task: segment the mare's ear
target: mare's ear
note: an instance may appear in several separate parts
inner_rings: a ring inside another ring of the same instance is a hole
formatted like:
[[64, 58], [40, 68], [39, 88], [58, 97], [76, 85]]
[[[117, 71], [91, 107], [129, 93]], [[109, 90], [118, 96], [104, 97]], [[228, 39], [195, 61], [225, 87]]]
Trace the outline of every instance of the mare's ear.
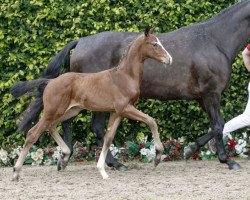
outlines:
[[149, 35], [149, 34], [153, 34], [155, 29], [153, 26], [152, 28], [148, 26], [145, 30], [144, 33], [147, 38]]

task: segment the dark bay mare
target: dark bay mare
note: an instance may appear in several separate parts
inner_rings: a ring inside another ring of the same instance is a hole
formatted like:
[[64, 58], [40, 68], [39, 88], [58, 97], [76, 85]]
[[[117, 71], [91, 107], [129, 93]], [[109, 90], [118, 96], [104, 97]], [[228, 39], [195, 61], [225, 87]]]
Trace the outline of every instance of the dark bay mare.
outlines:
[[[197, 139], [194, 145], [185, 149], [184, 154], [186, 158], [188, 158], [214, 137], [216, 141], [216, 146], [218, 150], [218, 157], [221, 163], [226, 163], [230, 169], [236, 169], [240, 168], [239, 164], [227, 157], [222, 138], [222, 133], [224, 121], [220, 112], [220, 108], [221, 94], [229, 84], [231, 72], [231, 66], [239, 52], [243, 48], [250, 36], [250, 0], [244, 0], [224, 10], [209, 20], [184, 27], [172, 32], [159, 34], [158, 37], [162, 42], [163, 46], [166, 47], [173, 58], [173, 67], [169, 68], [165, 68], [160, 64], [151, 60], [146, 62], [141, 89], [140, 97], [164, 100], [180, 99], [197, 100], [209, 117], [210, 126], [209, 130], [207, 134]], [[48, 68], [44, 72], [42, 77], [49, 78], [53, 78], [58, 76], [61, 69], [68, 67], [70, 59], [70, 70], [78, 72], [96, 72], [113, 67], [118, 63], [121, 58], [127, 43], [136, 37], [139, 33], [123, 32], [105, 32], [81, 38], [77, 41], [73, 41], [67, 44], [55, 57], [49, 64]], [[26, 130], [31, 126], [32, 122], [36, 121], [41, 109], [41, 95], [38, 94], [36, 99], [23, 114], [23, 118], [22, 122], [19, 126], [19, 130]], [[105, 124], [105, 114], [101, 113], [95, 113], [93, 117], [91, 127], [99, 142], [102, 143]], [[126, 167], [116, 161], [109, 152], [106, 162], [109, 166], [113, 166], [121, 170]], [[65, 132], [65, 138], [72, 147], [71, 142], [70, 123], [62, 125]], [[22, 95], [23, 91], [16, 91], [16, 96]], [[70, 57], [70, 50], [74, 48], [73, 55]], [[111, 48], [111, 52], [106, 50]]]
[[110, 112], [110, 116], [107, 131], [104, 137], [104, 141], [101, 154], [98, 160], [97, 167], [104, 180], [109, 177], [104, 168], [106, 156], [120, 122], [125, 117], [146, 123], [151, 129], [155, 144], [156, 155], [155, 160], [155, 167], [159, 164], [164, 149], [159, 136], [157, 124], [153, 118], [135, 108], [135, 103], [139, 97], [140, 91], [140, 86], [143, 74], [144, 62], [148, 57], [165, 64], [172, 64], [172, 58], [162, 45], [158, 38], [153, 33], [153, 29], [147, 28], [144, 34], [139, 35], [131, 44], [128, 49], [126, 54], [117, 67], [96, 73], [82, 73], [68, 72], [54, 79], [48, 79], [42, 78], [36, 80], [17, 83], [15, 87], [25, 90], [42, 85], [44, 89], [42, 92], [43, 96], [44, 113], [40, 120], [29, 130], [22, 150], [14, 167], [13, 180], [18, 180], [21, 168], [31, 146], [36, 142], [43, 132], [47, 130], [50, 133], [62, 150], [63, 155], [58, 161], [58, 169], [65, 168], [71, 153], [69, 148], [65, 143], [57, 131], [57, 125], [61, 122], [66, 120], [78, 114], [81, 110], [86, 109], [94, 111], [105, 111]]

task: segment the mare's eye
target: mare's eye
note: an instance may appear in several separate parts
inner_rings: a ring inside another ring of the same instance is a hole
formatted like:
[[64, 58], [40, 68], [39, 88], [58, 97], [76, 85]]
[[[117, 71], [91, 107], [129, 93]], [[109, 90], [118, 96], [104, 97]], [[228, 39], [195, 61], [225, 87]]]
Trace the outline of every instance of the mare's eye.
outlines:
[[155, 43], [152, 45], [156, 47], [156, 46], [159, 44]]

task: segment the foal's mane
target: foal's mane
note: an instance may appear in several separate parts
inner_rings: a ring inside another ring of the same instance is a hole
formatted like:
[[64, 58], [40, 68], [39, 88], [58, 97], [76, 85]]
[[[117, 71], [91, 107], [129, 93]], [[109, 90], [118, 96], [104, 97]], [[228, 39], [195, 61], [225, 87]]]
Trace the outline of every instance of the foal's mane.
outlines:
[[135, 41], [136, 40], [140, 37], [142, 36], [142, 34], [138, 36], [128, 43], [128, 44], [124, 49], [124, 51], [119, 62], [116, 67], [112, 68], [111, 69], [111, 70], [115, 70], [115, 71], [122, 65], [120, 65], [127, 56], [130, 49], [132, 45]]

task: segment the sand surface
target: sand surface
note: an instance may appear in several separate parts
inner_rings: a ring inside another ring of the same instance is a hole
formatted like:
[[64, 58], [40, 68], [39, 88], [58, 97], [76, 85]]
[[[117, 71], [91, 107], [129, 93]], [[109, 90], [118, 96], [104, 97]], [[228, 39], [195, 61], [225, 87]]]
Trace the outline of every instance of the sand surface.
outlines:
[[95, 163], [88, 163], [79, 165], [73, 164], [69, 165], [64, 171], [56, 172], [56, 166], [24, 166], [22, 170], [19, 182], [14, 182], [10, 181], [12, 174], [12, 168], [0, 168], [0, 199], [5, 200], [20, 199], [24, 200], [29, 199], [51, 199], [55, 200], [66, 199], [90, 199], [107, 200], [116, 199], [120, 200], [127, 199], [172, 199], [182, 199], [180, 200], [193, 199], [201, 200], [208, 199], [228, 199], [232, 200], [241, 199], [246, 199], [250, 200], [250, 160], [238, 160], [243, 169], [236, 171], [228, 170], [227, 166], [219, 163], [217, 160], [213, 161], [189, 161], [165, 162], [161, 163], [155, 170], [152, 163], [147, 164], [136, 162], [131, 162], [125, 163], [130, 169], [125, 172], [119, 172], [109, 168], [107, 169], [110, 179], [106, 180], [102, 180]]

